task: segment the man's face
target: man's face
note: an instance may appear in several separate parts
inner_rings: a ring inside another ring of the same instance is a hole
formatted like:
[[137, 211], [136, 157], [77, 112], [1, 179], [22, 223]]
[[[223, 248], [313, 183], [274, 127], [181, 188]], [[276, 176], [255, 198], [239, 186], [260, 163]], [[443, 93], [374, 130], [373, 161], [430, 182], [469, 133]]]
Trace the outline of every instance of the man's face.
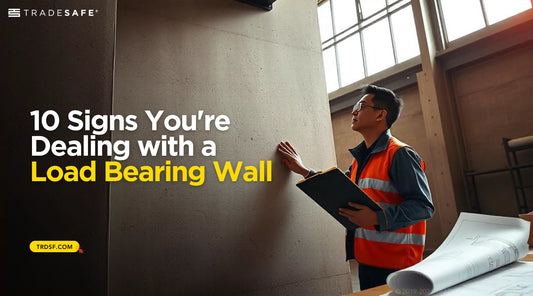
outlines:
[[352, 116], [351, 129], [359, 132], [376, 127], [378, 123], [375, 118], [382, 109], [374, 106], [372, 99], [374, 96], [374, 94], [365, 94], [354, 106], [352, 112]]

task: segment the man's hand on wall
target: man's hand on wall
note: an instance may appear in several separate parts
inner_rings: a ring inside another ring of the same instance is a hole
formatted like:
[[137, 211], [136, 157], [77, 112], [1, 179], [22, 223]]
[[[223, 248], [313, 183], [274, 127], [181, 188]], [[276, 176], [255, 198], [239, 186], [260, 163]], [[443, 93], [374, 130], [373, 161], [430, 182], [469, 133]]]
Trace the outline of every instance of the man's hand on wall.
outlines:
[[305, 167], [300, 157], [293, 147], [291, 146], [289, 142], [281, 142], [278, 146], [278, 150], [282, 155], [282, 162], [286, 165], [288, 169], [305, 177], [309, 173], [309, 169]]

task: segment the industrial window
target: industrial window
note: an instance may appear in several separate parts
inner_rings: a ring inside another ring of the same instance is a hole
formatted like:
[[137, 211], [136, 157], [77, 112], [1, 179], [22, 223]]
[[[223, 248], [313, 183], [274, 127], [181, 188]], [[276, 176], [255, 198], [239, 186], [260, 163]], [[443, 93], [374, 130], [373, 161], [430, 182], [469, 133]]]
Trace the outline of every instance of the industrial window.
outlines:
[[443, 30], [447, 43], [505, 19], [531, 8], [532, 8], [531, 0], [508, 0], [504, 1], [500, 0], [437, 0], [441, 18], [443, 22]]
[[414, 20], [410, 0], [327, 0], [321, 2], [318, 7], [318, 13], [326, 79], [327, 89], [329, 93], [402, 62], [419, 55], [419, 50]]

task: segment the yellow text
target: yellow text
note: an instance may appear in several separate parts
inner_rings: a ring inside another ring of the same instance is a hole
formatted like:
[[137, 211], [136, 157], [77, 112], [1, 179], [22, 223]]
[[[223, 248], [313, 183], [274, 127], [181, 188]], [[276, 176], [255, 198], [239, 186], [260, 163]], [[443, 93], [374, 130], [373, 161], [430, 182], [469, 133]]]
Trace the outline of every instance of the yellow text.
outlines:
[[[261, 160], [259, 163], [259, 167], [249, 165], [244, 167], [244, 171], [242, 175], [242, 179], [246, 182], [272, 182], [272, 168], [271, 161], [266, 161]], [[218, 161], [214, 161], [213, 163], [218, 178], [220, 182], [224, 182], [228, 174], [232, 182], [236, 182], [239, 178], [243, 163], [242, 161], [238, 161], [236, 166], [234, 168], [230, 161], [226, 161], [222, 170]]]
[[162, 181], [171, 182], [169, 181], [175, 182], [180, 181], [185, 182], [189, 181], [189, 185], [194, 186], [201, 186], [205, 181], [205, 166], [193, 166], [189, 168], [182, 166], [171, 165], [171, 161], [167, 160], [163, 166], [142, 166], [138, 168], [134, 166], [125, 166], [123, 169], [120, 162], [114, 161], [107, 161], [105, 167], [105, 181], [110, 182], [115, 182], [123, 180], [130, 182], [134, 182], [138, 180], [142, 182], [158, 182]]
[[49, 167], [46, 171], [46, 176], [38, 176], [37, 169], [37, 162], [32, 160], [32, 182], [47, 182], [45, 181], [57, 182], [61, 180], [64, 180], [68, 182], [78, 182], [80, 179], [85, 182], [95, 182], [96, 178], [96, 161], [91, 161], [91, 165], [83, 166], [79, 169], [75, 166], [66, 166], [64, 169], [59, 166], [53, 166]]

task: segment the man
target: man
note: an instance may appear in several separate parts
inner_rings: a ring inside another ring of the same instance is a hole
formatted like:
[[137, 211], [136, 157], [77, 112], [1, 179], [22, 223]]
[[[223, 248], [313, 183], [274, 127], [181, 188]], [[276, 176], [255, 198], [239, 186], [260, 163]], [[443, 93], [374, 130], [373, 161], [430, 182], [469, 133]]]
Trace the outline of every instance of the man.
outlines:
[[[361, 290], [385, 284], [387, 276], [394, 271], [412, 266], [422, 260], [425, 238], [425, 220], [433, 216], [434, 209], [426, 176], [424, 172], [424, 163], [413, 149], [391, 136], [390, 128], [399, 116], [402, 105], [402, 101], [390, 89], [369, 85], [363, 89], [363, 97], [353, 106], [351, 128], [363, 135], [364, 141], [350, 151], [354, 159], [346, 174], [354, 182], [360, 186], [364, 192], [381, 205], [382, 210], [374, 211], [364, 205], [349, 203], [350, 208], [340, 208], [338, 213], [360, 227], [353, 231], [347, 231], [346, 240], [346, 259], [356, 259], [359, 263], [359, 277]], [[283, 142], [278, 145], [278, 150], [282, 155], [284, 164], [292, 171], [307, 178], [317, 173], [307, 168], [289, 142]]]

